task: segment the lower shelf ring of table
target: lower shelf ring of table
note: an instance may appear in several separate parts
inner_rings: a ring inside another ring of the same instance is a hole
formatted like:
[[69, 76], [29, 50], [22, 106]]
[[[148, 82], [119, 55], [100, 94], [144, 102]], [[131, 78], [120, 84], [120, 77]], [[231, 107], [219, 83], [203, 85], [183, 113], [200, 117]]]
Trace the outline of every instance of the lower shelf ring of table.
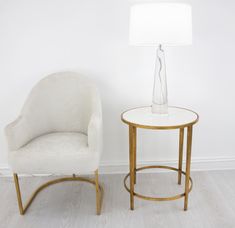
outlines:
[[[134, 196], [141, 198], [145, 200], [158, 201], [168, 201], [175, 200], [181, 198], [185, 196], [185, 192], [183, 193], [168, 197], [151, 197], [145, 196], [135, 192], [133, 192]], [[178, 173], [179, 169], [173, 167], [167, 166], [158, 166], [154, 165], [156, 166], [147, 166], [141, 167], [136, 169], [136, 172], [141, 170], [148, 169], [158, 168], [162, 169], [166, 169], [176, 171], [177, 171]], [[130, 192], [130, 189], [127, 187], [126, 182], [127, 178], [130, 176], [130, 173], [129, 173], [125, 176], [124, 181], [124, 186], [127, 191]], [[189, 177], [190, 183], [189, 193], [191, 191], [193, 186], [193, 182], [191, 177]], [[186, 175], [187, 174], [183, 171], [180, 172], [184, 175]]]

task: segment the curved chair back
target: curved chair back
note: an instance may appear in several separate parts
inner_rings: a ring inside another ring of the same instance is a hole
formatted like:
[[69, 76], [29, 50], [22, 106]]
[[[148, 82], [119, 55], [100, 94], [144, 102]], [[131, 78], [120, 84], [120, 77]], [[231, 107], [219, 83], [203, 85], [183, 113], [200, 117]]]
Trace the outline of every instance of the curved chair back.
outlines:
[[55, 132], [81, 132], [87, 134], [89, 121], [91, 117], [93, 100], [97, 100], [97, 89], [95, 85], [85, 78], [84, 78], [76, 73], [68, 72], [64, 72], [60, 73], [56, 73], [48, 76], [41, 80], [32, 90], [25, 103], [21, 113], [24, 118], [27, 118], [27, 122], [30, 126], [31, 132], [31, 137], [35, 137], [46, 133]]

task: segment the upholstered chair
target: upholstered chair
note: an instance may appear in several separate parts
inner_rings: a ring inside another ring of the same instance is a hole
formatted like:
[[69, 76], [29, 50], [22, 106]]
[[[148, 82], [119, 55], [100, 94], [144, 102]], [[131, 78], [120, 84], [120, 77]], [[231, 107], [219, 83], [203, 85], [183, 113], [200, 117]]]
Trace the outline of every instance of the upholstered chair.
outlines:
[[[97, 214], [100, 214], [101, 209], [102, 189], [98, 182], [98, 170], [101, 152], [102, 152], [102, 118], [101, 103], [98, 91], [95, 85], [87, 79], [82, 77], [76, 73], [68, 72], [63, 72], [50, 75], [40, 81], [32, 90], [25, 103], [18, 119], [5, 128], [9, 151], [9, 164], [13, 172], [20, 214], [24, 214], [27, 209], [37, 194], [46, 187], [64, 181], [84, 181], [94, 185], [96, 192], [96, 206]], [[19, 184], [18, 174], [45, 174], [64, 175], [64, 177], [47, 182], [38, 188], [33, 194], [26, 205], [23, 207]], [[79, 174], [91, 174], [95, 173], [95, 179], [82, 177]]]

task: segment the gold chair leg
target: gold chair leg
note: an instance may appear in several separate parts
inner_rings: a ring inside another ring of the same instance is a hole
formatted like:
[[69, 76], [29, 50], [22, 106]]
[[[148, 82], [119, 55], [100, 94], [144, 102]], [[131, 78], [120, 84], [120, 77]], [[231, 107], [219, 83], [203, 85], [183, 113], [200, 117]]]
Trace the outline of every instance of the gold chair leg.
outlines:
[[179, 144], [179, 154], [178, 169], [178, 182], [179, 186], [181, 184], [182, 172], [182, 166], [183, 154], [183, 150], [184, 134], [184, 128], [180, 128]]
[[97, 215], [100, 215], [101, 214], [101, 210], [102, 196], [102, 190], [99, 185], [98, 172], [98, 168], [95, 172], [95, 177], [96, 193], [96, 209]]
[[14, 173], [14, 175], [13, 173], [15, 185], [17, 197], [19, 210], [21, 215], [23, 215], [25, 211], [24, 210], [23, 208], [21, 195], [20, 188], [19, 184], [18, 175]]
[[24, 215], [28, 208], [31, 204], [39, 192], [41, 191], [47, 187], [61, 182], [70, 181], [78, 181], [87, 182], [94, 185], [96, 188], [96, 198], [97, 214], [100, 214], [101, 210], [101, 206], [102, 200], [103, 190], [101, 186], [99, 185], [98, 180], [98, 170], [96, 170], [95, 173], [95, 180], [87, 178], [81, 177], [74, 175], [70, 177], [65, 177], [52, 180], [45, 183], [38, 187], [33, 193], [29, 199], [25, 206], [23, 206], [20, 189], [18, 177], [19, 176], [15, 173], [13, 174], [14, 178], [15, 185], [18, 203], [19, 209], [21, 215]]

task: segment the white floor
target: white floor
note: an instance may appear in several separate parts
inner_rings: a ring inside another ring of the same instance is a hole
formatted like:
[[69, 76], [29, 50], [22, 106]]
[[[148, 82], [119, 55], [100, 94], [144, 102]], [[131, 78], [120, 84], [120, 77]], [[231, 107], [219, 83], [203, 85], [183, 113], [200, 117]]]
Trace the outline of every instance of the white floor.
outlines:
[[[120, 228], [125, 227], [132, 228], [144, 227], [149, 228], [153, 227], [160, 228], [231, 228], [235, 228], [235, 170], [231, 171], [192, 172], [192, 177], [194, 181], [194, 187], [189, 197], [189, 211], [183, 212], [183, 199], [167, 202], [158, 202], [144, 201], [135, 197], [135, 211], [129, 211], [129, 196], [123, 186], [123, 175], [104, 175], [99, 178], [105, 190], [102, 212], [101, 216], [96, 216], [95, 211], [95, 190], [93, 186], [85, 183], [75, 182], [69, 182], [57, 184], [46, 189], [39, 194], [24, 216], [19, 215], [14, 185], [12, 178], [1, 177], [0, 182], [0, 228], [11, 228], [18, 227], [22, 228], [73, 227], [101, 227]], [[136, 189], [140, 192], [150, 195], [167, 196], [181, 191], [183, 186], [177, 186], [177, 177], [175, 173], [159, 173], [155, 174], [141, 174], [138, 176]], [[54, 177], [25, 177], [20, 178], [21, 188], [24, 198], [30, 194], [35, 187]]]

